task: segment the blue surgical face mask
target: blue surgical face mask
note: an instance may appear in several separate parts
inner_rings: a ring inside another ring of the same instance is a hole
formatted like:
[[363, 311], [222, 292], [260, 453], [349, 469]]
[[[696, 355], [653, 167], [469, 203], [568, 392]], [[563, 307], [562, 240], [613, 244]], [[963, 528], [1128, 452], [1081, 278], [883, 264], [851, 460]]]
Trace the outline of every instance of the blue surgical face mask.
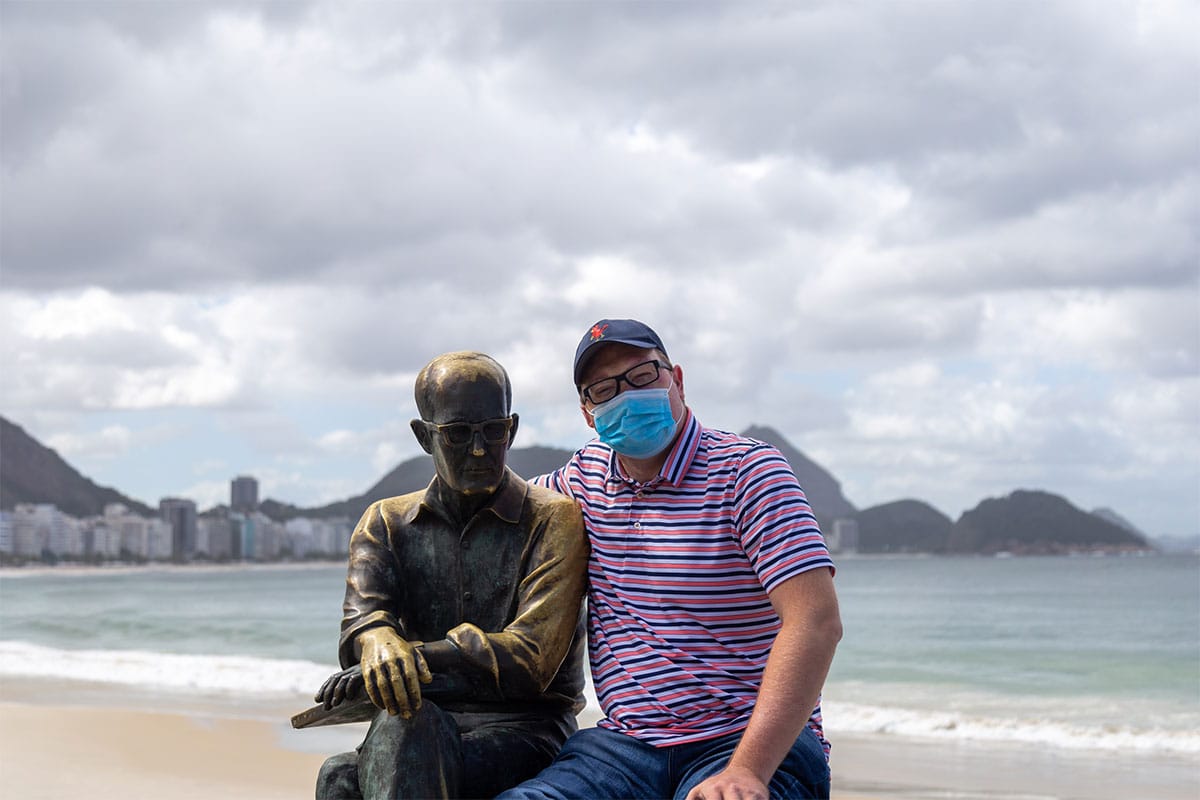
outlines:
[[678, 424], [672, 415], [669, 398], [669, 389], [663, 388], [648, 389], [629, 389], [590, 410], [597, 432], [602, 442], [612, 447], [617, 453], [632, 458], [643, 459], [659, 454], [672, 443]]

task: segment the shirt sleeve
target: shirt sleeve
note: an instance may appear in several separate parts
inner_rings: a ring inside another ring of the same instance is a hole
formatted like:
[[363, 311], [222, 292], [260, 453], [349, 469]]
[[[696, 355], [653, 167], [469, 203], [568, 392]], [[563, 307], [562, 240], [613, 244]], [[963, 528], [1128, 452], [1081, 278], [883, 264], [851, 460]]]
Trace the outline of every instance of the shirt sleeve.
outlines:
[[399, 591], [396, 564], [388, 542], [388, 530], [378, 501], [367, 508], [351, 536], [346, 588], [338, 652], [340, 665], [344, 668], [359, 663], [354, 651], [355, 636], [368, 629], [385, 625], [393, 628], [403, 637], [407, 638], [404, 625], [394, 612]]
[[502, 698], [530, 697], [543, 693], [554, 678], [567, 654], [577, 629], [586, 582], [588, 547], [580, 511], [573, 501], [554, 496], [535, 517], [535, 529], [531, 538], [531, 550], [525, 562], [528, 568], [518, 587], [518, 604], [515, 618], [500, 632], [488, 634], [473, 624], [462, 624], [451, 630], [446, 637], [477, 672], [489, 676], [494, 688]]
[[745, 551], [764, 588], [769, 592], [783, 581], [807, 571], [822, 567], [834, 567], [813, 512], [792, 468], [777, 448], [766, 444], [756, 444], [741, 458], [734, 485], [735, 523]]
[[565, 476], [566, 468], [565, 466], [551, 472], [540, 475], [528, 480], [528, 483], [557, 492], [569, 496], [570, 494]]

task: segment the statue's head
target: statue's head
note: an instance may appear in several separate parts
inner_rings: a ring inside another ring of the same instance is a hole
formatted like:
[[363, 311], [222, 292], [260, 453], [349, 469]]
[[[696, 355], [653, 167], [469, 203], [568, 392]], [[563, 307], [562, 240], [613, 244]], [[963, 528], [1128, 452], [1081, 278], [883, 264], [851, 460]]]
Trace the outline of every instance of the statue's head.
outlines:
[[467, 495], [491, 494], [499, 487], [504, 475], [507, 451], [517, 431], [519, 415], [510, 413], [511, 387], [507, 374], [501, 365], [489, 356], [474, 352], [455, 352], [436, 357], [423, 368], [416, 378], [415, 397], [420, 419], [412, 420], [411, 427], [422, 448], [432, 456], [439, 479], [447, 488]]

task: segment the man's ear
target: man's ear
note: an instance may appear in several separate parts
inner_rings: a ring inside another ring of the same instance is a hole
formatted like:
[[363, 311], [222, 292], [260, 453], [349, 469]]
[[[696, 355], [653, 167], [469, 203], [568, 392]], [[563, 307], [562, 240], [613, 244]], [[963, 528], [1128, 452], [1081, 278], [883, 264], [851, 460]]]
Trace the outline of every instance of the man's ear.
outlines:
[[417, 419], [410, 420], [410, 425], [415, 437], [426, 454], [432, 454], [432, 443], [430, 433], [423, 420]]
[[595, 425], [593, 416], [588, 411], [585, 405], [581, 403], [580, 408], [582, 414], [588, 427], [595, 430]]
[[511, 447], [515, 439], [519, 423], [519, 415], [515, 412], [510, 414], [512, 422], [509, 430], [508, 447]]

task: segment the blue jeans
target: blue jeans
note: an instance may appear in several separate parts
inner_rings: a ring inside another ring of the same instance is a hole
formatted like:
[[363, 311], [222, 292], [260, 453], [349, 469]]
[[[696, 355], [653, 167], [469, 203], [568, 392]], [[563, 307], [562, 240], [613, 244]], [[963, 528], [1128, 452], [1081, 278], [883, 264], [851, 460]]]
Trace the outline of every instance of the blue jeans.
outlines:
[[[601, 800], [605, 798], [636, 800], [684, 799], [691, 789], [724, 768], [741, 738], [740, 732], [701, 742], [657, 748], [626, 735], [600, 728], [589, 728], [577, 732], [570, 737], [552, 764], [535, 777], [497, 796], [496, 800]], [[821, 744], [812, 730], [805, 728], [774, 775], [768, 787], [771, 798], [829, 798], [830, 773]]]

